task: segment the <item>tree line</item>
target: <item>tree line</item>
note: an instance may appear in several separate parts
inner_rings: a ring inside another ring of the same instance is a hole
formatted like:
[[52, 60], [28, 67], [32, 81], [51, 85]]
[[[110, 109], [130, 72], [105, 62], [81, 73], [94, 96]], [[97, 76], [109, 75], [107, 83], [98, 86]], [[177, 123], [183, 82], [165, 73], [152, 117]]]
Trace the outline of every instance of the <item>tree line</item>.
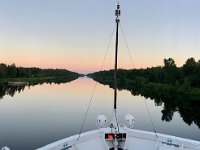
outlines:
[[[173, 117], [175, 112], [178, 112], [185, 122], [190, 125], [194, 122], [200, 128], [200, 117], [199, 119], [200, 111], [199, 107], [200, 101], [200, 60], [196, 61], [192, 58], [187, 59], [185, 63], [182, 67], [177, 67], [175, 62], [173, 58], [164, 59], [164, 66], [153, 67], [144, 69], [129, 69], [131, 70], [119, 69], [117, 72], [117, 88], [120, 90], [124, 89], [130, 91], [132, 95], [136, 96], [139, 95], [143, 96], [147, 99], [155, 100], [154, 101], [157, 107], [163, 105], [162, 116], [161, 120], [166, 121], [171, 121]], [[113, 75], [113, 70], [109, 70], [107, 71], [102, 71], [93, 73], [87, 75], [90, 77], [104, 85], [109, 85], [109, 87], [114, 88]]]
[[[119, 84], [123, 84], [127, 81], [129, 80], [141, 83], [149, 83], [153, 82], [154, 83], [167, 84], [172, 86], [183, 87], [187, 88], [192, 87], [200, 88], [200, 60], [196, 61], [194, 58], [190, 58], [186, 60], [185, 65], [184, 63], [182, 67], [177, 67], [174, 59], [172, 58], [167, 58], [169, 59], [164, 59], [164, 66], [160, 66], [143, 69], [128, 69], [130, 70], [122, 69], [118, 69], [117, 74], [117, 80]], [[104, 71], [106, 70], [98, 72], [97, 72], [87, 75], [95, 79], [105, 81], [112, 81], [113, 79], [113, 70]]]
[[31, 78], [48, 77], [53, 77], [74, 76], [78, 77], [79, 75], [78, 73], [72, 72], [68, 70], [64, 69], [43, 69], [35, 67], [26, 68], [24, 67], [16, 67], [16, 65], [14, 63], [10, 65], [8, 65], [1, 63], [0, 66], [0, 78]]

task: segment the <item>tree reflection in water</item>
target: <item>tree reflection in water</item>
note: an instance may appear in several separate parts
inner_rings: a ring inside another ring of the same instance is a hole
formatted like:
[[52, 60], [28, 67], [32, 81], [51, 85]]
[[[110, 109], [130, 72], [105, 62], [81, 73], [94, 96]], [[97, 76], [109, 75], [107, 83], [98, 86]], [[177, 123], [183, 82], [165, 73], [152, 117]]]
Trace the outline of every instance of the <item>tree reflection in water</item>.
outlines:
[[4, 96], [6, 95], [10, 95], [12, 97], [14, 96], [16, 92], [20, 93], [20, 92], [24, 91], [25, 87], [28, 86], [30, 88], [32, 86], [34, 86], [39, 84], [41, 85], [45, 83], [50, 84], [55, 83], [53, 84], [58, 84], [70, 82], [77, 79], [79, 77], [72, 77], [68, 78], [60, 78], [50, 79], [39, 81], [32, 82], [31, 84], [29, 83], [28, 85], [7, 85], [9, 84], [5, 85], [0, 85], [0, 100], [3, 99]]
[[13, 97], [14, 96], [16, 92], [21, 93], [19, 92], [24, 91], [25, 87], [26, 86], [15, 86], [7, 85], [5, 86], [0, 86], [0, 99], [2, 99], [5, 95], [9, 95]]
[[[195, 123], [199, 128], [200, 126], [200, 110], [199, 108], [200, 104], [200, 100], [197, 99], [187, 95], [176, 94], [172, 93], [168, 93], [167, 96], [163, 94], [162, 95], [159, 100], [155, 95], [155, 97], [154, 101], [156, 105], [162, 105], [163, 103], [163, 107], [162, 114], [163, 114], [162, 119], [164, 121], [171, 121], [175, 112], [179, 112], [180, 116], [183, 118], [184, 122], [190, 125], [193, 123]], [[160, 92], [162, 92], [161, 90]]]
[[[165, 91], [161, 89], [157, 90], [155, 91], [157, 92], [152, 92], [140, 91], [141, 93], [134, 94], [133, 90], [131, 93], [134, 95], [140, 95], [146, 97], [144, 98], [149, 98], [155, 102], [155, 105], [159, 106], [163, 105], [162, 116], [161, 120], [162, 119], [164, 121], [171, 121], [175, 112], [178, 112], [183, 119], [186, 124], [190, 125], [193, 123], [195, 123], [200, 129], [200, 111], [199, 107], [200, 105], [200, 101], [199, 97], [194, 97], [187, 94], [179, 93], [175, 93], [174, 91], [168, 90], [170, 91]], [[152, 89], [148, 89], [153, 91], [154, 89], [150, 88]]]
[[[178, 112], [183, 119], [186, 124], [190, 125], [194, 122], [200, 129], [200, 108], [199, 110], [200, 102], [200, 97], [196, 96], [193, 96], [187, 93], [177, 93], [176, 91], [172, 90], [171, 89], [167, 90], [164, 88], [158, 87], [160, 88], [149, 87], [129, 86], [125, 85], [127, 86], [120, 85], [119, 87], [118, 85], [118, 89], [125, 89], [129, 91], [135, 96], [139, 95], [143, 96], [147, 99], [155, 100], [154, 101], [156, 106], [162, 106], [163, 104], [163, 110], [161, 111], [162, 115], [162, 120], [168, 122], [172, 120], [175, 112]], [[6, 95], [14, 96], [16, 92], [20, 93], [21, 92], [25, 89], [25, 86], [12, 86], [7, 85], [3, 86], [0, 86], [0, 99], [1, 99]], [[45, 82], [49, 84], [54, 83], [58, 84], [63, 83], [69, 82], [71, 81], [66, 81], [64, 82], [59, 80], [59, 81], [50, 82]], [[113, 89], [112, 82], [103, 82], [101, 81], [100, 83], [108, 85]], [[33, 86], [39, 84], [43, 84], [44, 82], [40, 83], [36, 83], [28, 86]]]
[[[163, 110], [161, 111], [162, 115], [162, 121], [166, 121], [168, 122], [172, 120], [175, 112], [178, 112], [183, 119], [183, 121], [189, 125], [193, 123], [197, 125], [200, 129], [200, 107], [199, 109], [200, 103], [200, 98], [199, 96], [195, 96], [189, 93], [190, 92], [185, 92], [184, 89], [172, 88], [167, 88], [160, 86], [151, 85], [151, 84], [144, 86], [141, 84], [118, 84], [118, 89], [120, 90], [125, 89], [131, 92], [131, 94], [135, 96], [139, 95], [143, 96], [147, 99], [150, 98], [148, 99], [154, 100], [156, 106], [162, 106], [163, 104]], [[93, 79], [95, 80], [101, 83], [101, 84], [108, 85], [112, 88], [113, 88], [113, 82], [109, 81], [102, 81], [104, 80], [98, 81], [97, 79]]]

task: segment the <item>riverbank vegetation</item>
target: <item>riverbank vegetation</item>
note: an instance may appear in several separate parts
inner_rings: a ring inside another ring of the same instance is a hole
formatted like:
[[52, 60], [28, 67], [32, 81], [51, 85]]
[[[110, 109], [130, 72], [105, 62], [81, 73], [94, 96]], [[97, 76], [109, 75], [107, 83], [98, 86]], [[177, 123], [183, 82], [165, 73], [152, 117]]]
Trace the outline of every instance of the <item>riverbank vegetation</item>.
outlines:
[[[127, 89], [131, 89], [140, 93], [143, 94], [147, 92], [150, 93], [154, 91], [157, 92], [168, 92], [170, 91], [175, 93], [191, 95], [192, 96], [198, 98], [200, 97], [200, 60], [195, 62], [195, 58], [191, 58], [187, 59], [184, 65], [180, 67], [177, 67], [174, 60], [175, 59], [169, 58], [168, 59], [164, 59], [164, 66], [160, 66], [143, 69], [130, 69], [132, 70], [119, 69], [117, 72], [117, 84], [118, 88]], [[88, 74], [88, 76], [93, 78], [93, 79], [105, 84], [107, 84], [113, 87], [113, 70], [109, 70], [107, 71], [103, 71], [97, 72], [90, 74]]]
[[[139, 95], [143, 96], [147, 99], [153, 100], [156, 106], [162, 106], [164, 110], [161, 110], [162, 116], [162, 120], [168, 122], [172, 120], [175, 112], [178, 112], [183, 119], [188, 125], [195, 124], [200, 128], [200, 111], [199, 107], [200, 103], [200, 61], [196, 62], [194, 58], [189, 58], [182, 67], [176, 67], [175, 61], [171, 58], [168, 59], [164, 59], [164, 66], [153, 67], [144, 69], [133, 69], [129, 70], [119, 69], [117, 72], [117, 88], [120, 90], [124, 89], [130, 91], [132, 95], [136, 96]], [[87, 75], [90, 77], [104, 85], [108, 85], [112, 88], [114, 87], [113, 76], [113, 70], [109, 70], [107, 71], [102, 71], [93, 73]]]
[[18, 67], [17, 68], [15, 64], [8, 65], [0, 63], [0, 85], [4, 85], [9, 83], [10, 82], [27, 82], [31, 84], [41, 83], [46, 82], [67, 82], [76, 79], [80, 76], [80, 74], [64, 69], [44, 69], [33, 67], [30, 68]]

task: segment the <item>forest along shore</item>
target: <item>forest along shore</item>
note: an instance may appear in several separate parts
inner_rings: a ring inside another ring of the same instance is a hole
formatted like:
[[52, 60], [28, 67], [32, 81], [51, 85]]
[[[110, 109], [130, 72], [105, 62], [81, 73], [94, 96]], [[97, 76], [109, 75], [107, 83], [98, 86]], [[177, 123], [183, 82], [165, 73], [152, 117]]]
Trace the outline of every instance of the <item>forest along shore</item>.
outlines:
[[47, 82], [52, 83], [50, 82], [59, 83], [63, 83], [71, 81], [76, 79], [82, 75], [75, 72], [72, 72], [68, 70], [64, 69], [43, 69], [34, 67], [28, 68], [20, 67], [16, 67], [15, 64], [8, 65], [1, 63], [0, 66], [0, 85], [11, 85], [16, 86], [25, 85], [29, 85]]
[[[200, 100], [200, 59], [197, 63], [194, 58], [187, 59], [184, 65], [180, 67], [176, 66], [174, 59], [170, 58], [164, 60], [164, 66], [160, 66], [143, 69], [133, 69], [127, 70], [123, 69], [119, 69], [117, 73], [117, 85], [118, 89], [126, 89], [130, 91], [135, 95], [151, 95], [154, 93], [159, 93], [161, 98], [163, 93], [167, 93], [172, 95], [176, 94], [177, 95], [183, 94], [187, 97], [191, 97], [188, 99], [193, 99]], [[109, 70], [105, 71], [101, 71], [86, 75], [92, 78], [97, 81], [103, 84], [110, 85], [108, 86], [113, 87], [113, 70]]]

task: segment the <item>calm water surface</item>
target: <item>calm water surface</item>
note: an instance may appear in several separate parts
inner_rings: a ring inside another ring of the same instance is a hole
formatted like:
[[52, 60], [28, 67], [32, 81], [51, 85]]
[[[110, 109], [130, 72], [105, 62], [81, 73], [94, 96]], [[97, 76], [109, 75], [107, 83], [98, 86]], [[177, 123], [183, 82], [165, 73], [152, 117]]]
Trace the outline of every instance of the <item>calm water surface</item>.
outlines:
[[[26, 150], [38, 148], [55, 141], [78, 133], [82, 124], [84, 115], [92, 93], [95, 83], [92, 79], [84, 78], [80, 78], [69, 83], [57, 84], [46, 84], [27, 87], [21, 92], [16, 92], [13, 96], [7, 95], [0, 99], [0, 147], [7, 145], [13, 150]], [[169, 134], [181, 137], [188, 138], [200, 141], [200, 128], [195, 124], [191, 124], [190, 126], [183, 121], [178, 112], [174, 112], [173, 119], [169, 122], [163, 121], [161, 120], [162, 116], [163, 105], [159, 106], [156, 106], [153, 100], [147, 99], [146, 101], [148, 106], [157, 132]], [[119, 122], [123, 123], [124, 116], [129, 113], [134, 115], [135, 119], [135, 128], [150, 131], [154, 131], [145, 105], [145, 98], [140, 96], [134, 96], [128, 91], [124, 90], [118, 92], [118, 110]], [[96, 129], [96, 118], [98, 114], [105, 114], [110, 122], [112, 120], [113, 98], [113, 90], [107, 86], [98, 83], [83, 131], [86, 131]]]

